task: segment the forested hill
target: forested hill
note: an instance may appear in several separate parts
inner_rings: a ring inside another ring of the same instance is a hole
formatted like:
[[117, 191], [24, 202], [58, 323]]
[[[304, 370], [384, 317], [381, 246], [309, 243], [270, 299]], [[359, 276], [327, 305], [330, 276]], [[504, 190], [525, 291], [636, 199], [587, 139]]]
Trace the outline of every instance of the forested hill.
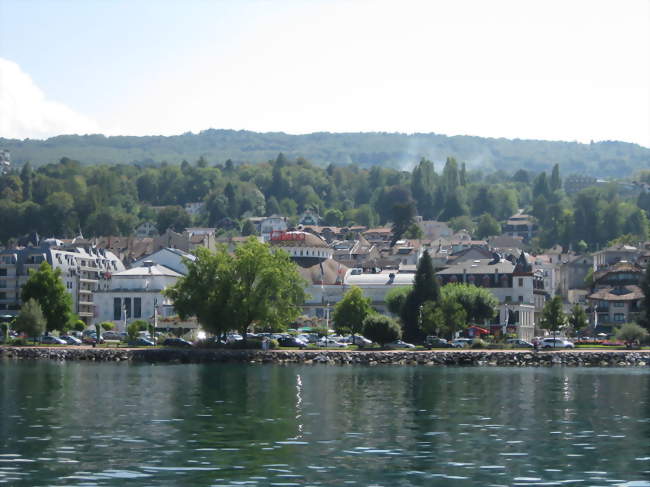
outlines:
[[280, 151], [291, 158], [303, 157], [319, 165], [355, 163], [362, 166], [378, 165], [385, 167], [409, 169], [423, 156], [441, 166], [448, 155], [466, 163], [469, 169], [501, 170], [511, 172], [523, 167], [535, 172], [549, 169], [558, 162], [564, 174], [581, 173], [605, 177], [621, 177], [629, 175], [637, 170], [650, 168], [650, 149], [634, 144], [610, 141], [587, 144], [572, 142], [497, 139], [468, 136], [448, 136], [436, 134], [364, 133], [315, 133], [303, 135], [210, 129], [196, 134], [189, 133], [176, 136], [136, 136], [71, 135], [54, 137], [46, 140], [20, 140], [0, 138], [0, 148], [10, 150], [13, 162], [19, 165], [27, 161], [36, 166], [57, 161], [65, 156], [86, 164], [109, 163], [148, 163], [194, 161], [202, 156], [210, 163], [222, 163], [228, 159], [238, 162], [261, 162], [274, 159]]

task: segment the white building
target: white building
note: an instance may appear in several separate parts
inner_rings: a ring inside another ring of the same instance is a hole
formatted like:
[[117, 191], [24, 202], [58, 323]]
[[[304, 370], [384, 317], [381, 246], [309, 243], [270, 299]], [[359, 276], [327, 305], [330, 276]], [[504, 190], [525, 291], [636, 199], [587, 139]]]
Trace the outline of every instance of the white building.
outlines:
[[182, 250], [174, 248], [164, 248], [133, 262], [130, 266], [131, 268], [144, 266], [146, 261], [150, 261], [156, 264], [164, 266], [182, 275], [187, 275], [187, 268], [182, 259], [196, 260], [196, 256]]
[[47, 262], [55, 269], [61, 269], [60, 278], [72, 298], [72, 310], [87, 324], [91, 323], [95, 312], [94, 293], [100, 279], [107, 275], [124, 270], [122, 262], [111, 252], [104, 249], [66, 245], [55, 239], [48, 239], [41, 242], [39, 246], [9, 249], [0, 252], [0, 314], [17, 315], [22, 303], [20, 298], [22, 286], [28, 281], [30, 269], [37, 270], [43, 262]]
[[182, 275], [164, 266], [146, 260], [141, 266], [115, 273], [109, 276], [100, 283], [100, 289], [95, 292], [95, 307], [96, 311], [95, 322], [113, 321], [118, 331], [126, 331], [126, 326], [134, 320], [153, 320], [155, 311], [160, 320], [175, 315], [172, 302], [162, 294], [163, 290], [175, 284]]

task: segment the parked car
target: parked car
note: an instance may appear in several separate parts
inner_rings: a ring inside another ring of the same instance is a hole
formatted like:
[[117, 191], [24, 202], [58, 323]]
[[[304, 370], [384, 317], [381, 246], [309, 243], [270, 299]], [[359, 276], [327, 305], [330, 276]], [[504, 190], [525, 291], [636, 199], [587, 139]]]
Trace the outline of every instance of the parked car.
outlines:
[[553, 348], [558, 349], [571, 349], [575, 348], [574, 344], [571, 342], [562, 338], [544, 338], [541, 342], [540, 346], [545, 349], [549, 349]]
[[80, 345], [84, 342], [78, 338], [74, 336], [70, 335], [64, 335], [59, 337], [63, 340], [69, 345]]
[[415, 348], [415, 345], [405, 342], [401, 340], [397, 340], [397, 341], [390, 343], [386, 344], [386, 348], [391, 349], [398, 349], [409, 348], [407, 349]]
[[434, 336], [427, 336], [425, 341], [425, 345], [429, 348], [450, 348], [452, 347], [451, 343], [446, 340], [446, 339]]
[[154, 346], [155, 344], [151, 341], [145, 338], [141, 337], [138, 337], [134, 340], [129, 342], [129, 346]]
[[455, 348], [463, 348], [471, 346], [472, 342], [472, 339], [468, 338], [456, 338], [451, 342], [451, 346]]
[[42, 336], [39, 340], [41, 344], [48, 345], [66, 345], [67, 343], [66, 341], [60, 338], [51, 335], [45, 335], [47, 336]]
[[296, 337], [289, 336], [285, 336], [277, 339], [278, 343], [281, 347], [295, 347], [304, 348], [308, 345], [307, 342]]
[[524, 348], [534, 348], [533, 344], [525, 340], [519, 339], [508, 339], [506, 343], [515, 346], [513, 347]]
[[121, 340], [121, 338], [120, 333], [113, 331], [105, 331], [102, 335], [102, 339], [105, 340]]
[[163, 341], [163, 345], [165, 346], [172, 347], [183, 347], [187, 348], [195, 346], [190, 342], [181, 338], [168, 338]]
[[369, 346], [372, 345], [372, 341], [360, 335], [354, 335], [356, 336], [351, 336], [349, 339], [349, 343], [361, 347]]
[[328, 338], [322, 337], [317, 343], [316, 341], [317, 346], [321, 347], [332, 348], [346, 348], [348, 344], [344, 343], [338, 342], [332, 339], [333, 338]]

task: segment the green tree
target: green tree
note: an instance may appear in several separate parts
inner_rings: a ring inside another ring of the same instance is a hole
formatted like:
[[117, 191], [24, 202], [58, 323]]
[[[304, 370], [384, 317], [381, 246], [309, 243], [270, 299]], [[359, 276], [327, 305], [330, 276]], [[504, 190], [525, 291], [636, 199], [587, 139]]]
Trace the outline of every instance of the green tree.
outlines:
[[363, 326], [363, 335], [374, 342], [378, 343], [382, 347], [389, 343], [396, 341], [401, 338], [401, 330], [396, 321], [389, 317], [377, 314], [371, 314], [364, 319]]
[[373, 312], [370, 298], [365, 297], [361, 288], [354, 286], [348, 290], [340, 301], [336, 304], [333, 315], [335, 325], [335, 329], [338, 334], [345, 334], [350, 333], [354, 336], [362, 331], [363, 322], [366, 317]]
[[616, 330], [615, 335], [617, 340], [624, 342], [629, 349], [634, 345], [639, 343], [647, 338], [649, 334], [647, 330], [639, 325], [635, 323], [626, 323]]
[[578, 333], [588, 325], [588, 321], [586, 313], [583, 307], [577, 303], [572, 307], [571, 311], [567, 317], [567, 321], [573, 333]]
[[159, 233], [162, 234], [169, 228], [177, 232], [181, 232], [191, 225], [191, 219], [188, 213], [181, 206], [173, 206], [167, 207], [159, 211], [156, 217], [156, 227]]
[[239, 331], [245, 339], [248, 329], [256, 323], [270, 329], [283, 329], [299, 315], [305, 297], [303, 281], [296, 266], [287, 253], [251, 238], [245, 243], [237, 247], [231, 256], [223, 246], [213, 253], [206, 249], [196, 249], [196, 261], [186, 261], [188, 273], [164, 293], [173, 300], [175, 309], [183, 319], [195, 315], [206, 331], [219, 335], [231, 329]]
[[127, 326], [127, 335], [130, 342], [132, 342], [137, 339], [140, 331], [145, 331], [149, 328], [149, 323], [144, 320], [135, 320]]
[[21, 298], [24, 303], [31, 299], [35, 299], [40, 305], [44, 313], [47, 323], [47, 331], [51, 331], [55, 330], [64, 331], [70, 326], [70, 320], [72, 309], [72, 299], [70, 295], [67, 291], [61, 279], [61, 268], [53, 269], [47, 262], [43, 262], [37, 271], [30, 270], [30, 275], [27, 281], [22, 288]]
[[562, 186], [562, 182], [560, 176], [559, 164], [555, 164], [552, 169], [549, 185], [551, 191], [555, 191], [560, 190]]
[[444, 297], [438, 303], [428, 302], [424, 303], [422, 310], [421, 323], [422, 330], [427, 334], [432, 335], [444, 335], [453, 338], [457, 332], [467, 327], [467, 313], [461, 304], [452, 298]]
[[641, 281], [640, 286], [642, 292], [644, 297], [641, 303], [641, 314], [639, 324], [646, 329], [650, 331], [650, 265], [647, 265], [645, 271], [644, 276]]
[[73, 330], [77, 331], [78, 332], [83, 332], [86, 328], [86, 323], [82, 320], [78, 319], [74, 321], [72, 326]]
[[424, 337], [419, 325], [420, 311], [420, 306], [427, 301], [438, 302], [440, 298], [440, 287], [435, 275], [432, 261], [427, 249], [425, 250], [418, 264], [414, 278], [414, 283], [413, 287], [407, 296], [403, 306], [401, 316], [403, 327], [403, 333], [406, 340], [420, 342]]
[[115, 329], [115, 325], [114, 323], [109, 321], [105, 321], [100, 324], [101, 328], [105, 331], [110, 331]]
[[459, 283], [451, 283], [442, 287], [441, 292], [441, 299], [456, 302], [462, 307], [466, 314], [466, 318], [469, 322], [480, 323], [493, 318], [499, 303], [496, 297], [487, 289], [469, 284]]
[[15, 320], [14, 329], [27, 335], [36, 341], [36, 338], [45, 332], [47, 322], [40, 305], [35, 299], [31, 298], [23, 303], [20, 313], [19, 313]]
[[401, 316], [404, 305], [408, 296], [412, 289], [412, 286], [400, 286], [398, 287], [394, 287], [387, 292], [384, 298], [389, 312], [397, 316]]
[[333, 226], [340, 226], [343, 224], [344, 216], [340, 210], [336, 209], [330, 209], [325, 212], [324, 217], [324, 221], [326, 225]]
[[563, 310], [563, 302], [561, 296], [556, 296], [546, 302], [546, 303], [542, 311], [541, 324], [542, 328], [552, 332], [555, 335], [566, 323], [566, 316]]
[[405, 203], [396, 203], [393, 207], [393, 215], [392, 234], [393, 234], [390, 246], [393, 247], [402, 237], [405, 233], [415, 222], [416, 211], [414, 202], [410, 201]]
[[477, 227], [476, 236], [480, 239], [486, 238], [490, 236], [499, 235], [501, 232], [501, 226], [490, 214], [484, 213], [479, 219]]

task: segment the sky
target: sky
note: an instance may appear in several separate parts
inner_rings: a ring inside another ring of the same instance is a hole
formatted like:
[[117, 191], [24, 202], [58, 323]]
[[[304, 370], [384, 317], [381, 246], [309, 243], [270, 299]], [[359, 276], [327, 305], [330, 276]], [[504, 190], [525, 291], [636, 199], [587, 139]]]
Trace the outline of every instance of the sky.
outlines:
[[40, 139], [63, 134], [103, 133], [109, 135], [171, 135], [211, 128], [295, 133], [376, 131], [578, 141], [621, 140], [650, 147], [650, 2], [646, 0], [489, 0], [420, 1], [290, 0], [0, 0], [0, 137]]

